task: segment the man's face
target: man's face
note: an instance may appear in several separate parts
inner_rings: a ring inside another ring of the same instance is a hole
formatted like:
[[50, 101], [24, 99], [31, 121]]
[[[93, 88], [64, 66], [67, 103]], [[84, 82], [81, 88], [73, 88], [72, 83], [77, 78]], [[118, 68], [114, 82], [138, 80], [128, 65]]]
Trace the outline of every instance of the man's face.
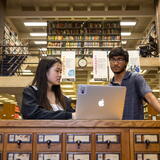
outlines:
[[110, 61], [110, 66], [112, 71], [116, 74], [118, 74], [124, 71], [125, 71], [127, 64], [127, 63], [124, 58], [123, 56], [116, 56], [112, 57], [109, 61]]

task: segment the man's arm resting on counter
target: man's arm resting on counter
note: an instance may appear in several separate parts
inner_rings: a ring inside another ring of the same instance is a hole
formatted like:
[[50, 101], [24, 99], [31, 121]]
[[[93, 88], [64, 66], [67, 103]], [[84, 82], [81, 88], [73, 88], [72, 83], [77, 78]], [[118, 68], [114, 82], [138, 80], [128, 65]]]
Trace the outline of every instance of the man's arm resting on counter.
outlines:
[[145, 94], [145, 97], [148, 102], [151, 106], [152, 107], [158, 112], [160, 113], [160, 104], [157, 99], [153, 94], [152, 92], [149, 92]]

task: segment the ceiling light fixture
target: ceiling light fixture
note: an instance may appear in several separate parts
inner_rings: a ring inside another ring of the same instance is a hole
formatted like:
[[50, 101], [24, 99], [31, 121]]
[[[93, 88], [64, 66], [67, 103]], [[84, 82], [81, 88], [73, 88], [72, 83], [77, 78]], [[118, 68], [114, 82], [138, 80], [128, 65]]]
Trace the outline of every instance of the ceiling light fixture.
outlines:
[[156, 92], [159, 93], [160, 91], [159, 89], [153, 89], [152, 92]]
[[73, 85], [63, 85], [62, 83], [61, 87], [64, 88], [73, 88]]
[[47, 36], [47, 33], [30, 33], [30, 36]]
[[47, 44], [47, 41], [34, 41], [35, 44]]
[[43, 51], [47, 51], [47, 48], [41, 48], [38, 50]]
[[47, 26], [47, 22], [24, 22], [24, 25], [27, 26]]
[[131, 34], [131, 32], [121, 32], [121, 36], [130, 36]]
[[131, 22], [123, 21], [119, 23], [121, 24], [119, 25], [124, 26], [135, 26], [136, 24], [135, 20], [134, 22], [129, 21]]

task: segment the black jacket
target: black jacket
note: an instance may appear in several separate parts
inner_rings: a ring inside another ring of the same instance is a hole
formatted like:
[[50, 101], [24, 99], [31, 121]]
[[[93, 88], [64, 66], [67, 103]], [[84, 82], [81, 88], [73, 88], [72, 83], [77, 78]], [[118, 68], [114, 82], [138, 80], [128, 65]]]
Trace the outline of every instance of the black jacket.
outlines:
[[70, 100], [66, 97], [65, 96], [66, 109], [63, 111], [51, 111], [43, 108], [39, 105], [38, 100], [38, 89], [36, 89], [32, 86], [28, 86], [30, 87], [26, 87], [23, 92], [22, 103], [22, 105], [21, 112], [24, 119], [71, 119], [72, 117], [72, 112], [74, 112], [70, 105]]

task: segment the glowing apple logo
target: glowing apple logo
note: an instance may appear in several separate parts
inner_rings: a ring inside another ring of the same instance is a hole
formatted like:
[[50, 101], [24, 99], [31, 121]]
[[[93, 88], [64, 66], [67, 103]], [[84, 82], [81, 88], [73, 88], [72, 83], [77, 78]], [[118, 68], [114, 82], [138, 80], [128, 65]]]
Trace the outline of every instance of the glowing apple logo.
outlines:
[[98, 106], [100, 107], [104, 107], [104, 100], [102, 99], [98, 101]]

